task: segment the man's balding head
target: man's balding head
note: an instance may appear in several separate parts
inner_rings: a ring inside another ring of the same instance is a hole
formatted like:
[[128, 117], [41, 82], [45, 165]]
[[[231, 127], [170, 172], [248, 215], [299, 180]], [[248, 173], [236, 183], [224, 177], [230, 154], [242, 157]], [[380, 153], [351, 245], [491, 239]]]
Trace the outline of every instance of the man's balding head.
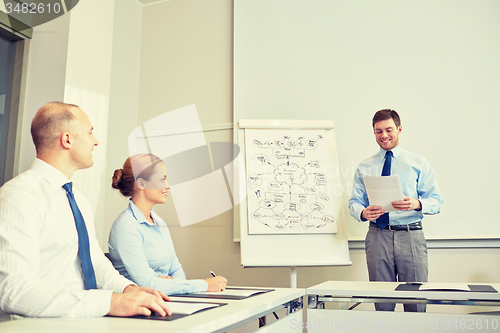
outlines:
[[75, 110], [79, 109], [77, 105], [58, 102], [52, 102], [45, 105], [39, 109], [34, 118], [31, 125], [31, 135], [36, 148], [37, 153], [53, 146], [63, 132], [71, 132], [73, 124], [76, 119]]

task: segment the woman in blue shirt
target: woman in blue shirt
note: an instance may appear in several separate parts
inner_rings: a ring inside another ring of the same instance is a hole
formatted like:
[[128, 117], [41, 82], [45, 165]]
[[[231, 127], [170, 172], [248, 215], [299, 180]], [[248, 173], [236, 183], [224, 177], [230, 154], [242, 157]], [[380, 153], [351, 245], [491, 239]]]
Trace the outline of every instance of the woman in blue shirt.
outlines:
[[119, 215], [114, 222], [110, 232], [108, 244], [110, 257], [114, 266], [120, 273], [140, 286], [146, 286], [161, 291], [166, 294], [173, 294], [210, 291], [223, 291], [228, 281], [224, 277], [220, 276], [204, 279], [187, 280], [181, 265], [176, 255], [170, 234], [167, 226], [163, 219], [156, 214], [152, 208], [156, 204], [164, 204], [167, 200], [168, 183], [164, 164], [157, 156], [150, 154], [138, 154], [127, 158], [122, 168], [115, 170], [112, 180], [112, 187], [119, 190], [123, 196], [130, 197], [128, 208]]

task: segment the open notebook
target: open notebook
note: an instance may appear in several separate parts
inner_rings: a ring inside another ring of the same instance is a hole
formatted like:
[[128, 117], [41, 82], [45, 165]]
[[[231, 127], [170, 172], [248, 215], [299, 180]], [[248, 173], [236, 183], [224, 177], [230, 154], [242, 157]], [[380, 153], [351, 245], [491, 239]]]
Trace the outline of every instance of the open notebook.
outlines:
[[399, 284], [395, 290], [398, 291], [444, 291], [475, 292], [490, 292], [497, 293], [498, 291], [490, 285], [477, 285], [458, 283], [407, 283], [403, 284]]
[[199, 311], [220, 306], [220, 304], [209, 303], [189, 302], [169, 302], [170, 309], [171, 309], [173, 314], [181, 314], [190, 315]]
[[171, 295], [169, 296], [180, 297], [188, 297], [205, 298], [228, 299], [234, 299], [239, 300], [254, 296], [256, 295], [274, 291], [274, 289], [261, 289], [255, 288], [233, 287], [227, 287], [224, 291], [214, 292], [206, 292], [192, 293]]
[[227, 305], [227, 303], [214, 303], [198, 302], [176, 301], [168, 302], [173, 315], [162, 316], [154, 312], [151, 316], [144, 316], [140, 315], [129, 317], [130, 318], [142, 319], [170, 321], [184, 317], [203, 311], [215, 308], [222, 306]]

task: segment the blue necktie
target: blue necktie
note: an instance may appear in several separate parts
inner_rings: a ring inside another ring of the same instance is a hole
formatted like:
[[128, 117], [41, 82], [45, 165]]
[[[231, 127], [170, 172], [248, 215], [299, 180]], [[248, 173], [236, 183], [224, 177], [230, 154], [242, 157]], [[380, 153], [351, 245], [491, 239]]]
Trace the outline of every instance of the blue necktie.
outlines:
[[[392, 158], [393, 154], [392, 151], [387, 151], [385, 157], [385, 161], [383, 166], [382, 175], [383, 176], [390, 176], [391, 172], [391, 166]], [[389, 223], [389, 213], [385, 213], [377, 219], [376, 222], [380, 229], [384, 229]]]
[[78, 235], [79, 251], [79, 255], [84, 276], [85, 286], [87, 290], [93, 289], [97, 289], [95, 275], [90, 255], [90, 251], [89, 240], [86, 226], [82, 215], [78, 207], [73, 194], [72, 189], [72, 183], [70, 182], [62, 186], [66, 190], [68, 199], [73, 213], [77, 230]]

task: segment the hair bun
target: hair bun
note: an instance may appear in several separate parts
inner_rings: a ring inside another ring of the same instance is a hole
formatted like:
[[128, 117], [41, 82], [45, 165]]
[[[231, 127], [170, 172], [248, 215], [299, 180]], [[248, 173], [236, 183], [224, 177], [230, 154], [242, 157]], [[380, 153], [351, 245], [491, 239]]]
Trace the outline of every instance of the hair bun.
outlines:
[[116, 189], [119, 189], [119, 185], [122, 180], [123, 170], [124, 169], [116, 169], [114, 172], [112, 179], [112, 187]]

